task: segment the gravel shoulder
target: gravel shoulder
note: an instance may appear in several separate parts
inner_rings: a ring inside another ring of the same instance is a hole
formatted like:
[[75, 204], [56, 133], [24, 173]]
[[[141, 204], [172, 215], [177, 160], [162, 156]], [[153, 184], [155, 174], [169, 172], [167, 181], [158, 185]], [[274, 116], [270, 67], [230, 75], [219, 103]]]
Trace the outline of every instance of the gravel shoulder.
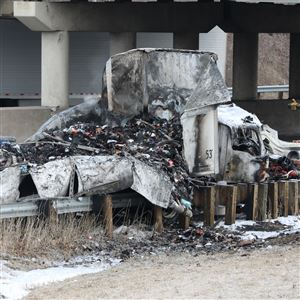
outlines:
[[274, 246], [267, 249], [260, 249], [252, 251], [241, 250], [234, 253], [220, 253], [212, 255], [199, 254], [201, 255], [180, 254], [174, 253], [170, 255], [163, 254], [154, 256], [150, 255], [140, 258], [130, 259], [118, 266], [97, 274], [79, 276], [74, 278], [35, 289], [27, 296], [26, 300], [45, 299], [171, 299], [266, 299], [300, 299], [300, 245]]

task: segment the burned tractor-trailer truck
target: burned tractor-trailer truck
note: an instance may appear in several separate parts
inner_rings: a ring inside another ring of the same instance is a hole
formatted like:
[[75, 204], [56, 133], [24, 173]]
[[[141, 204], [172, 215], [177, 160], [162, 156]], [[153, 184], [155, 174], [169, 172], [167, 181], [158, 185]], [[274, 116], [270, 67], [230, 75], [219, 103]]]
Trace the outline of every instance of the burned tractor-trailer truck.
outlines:
[[[292, 153], [295, 160], [299, 159], [300, 151], [299, 144], [279, 142], [275, 132], [263, 126], [257, 117], [231, 103], [229, 93], [217, 66], [217, 58], [215, 54], [196, 51], [165, 49], [135, 49], [112, 57], [107, 61], [103, 76], [103, 89], [101, 99], [94, 99], [63, 111], [49, 119], [27, 142], [16, 145], [12, 143], [1, 144], [0, 163], [1, 170], [0, 207], [2, 212], [6, 205], [28, 203], [35, 203], [41, 200], [54, 199], [53, 204], [58, 212], [74, 211], [75, 203], [79, 199], [90, 205], [92, 196], [102, 194], [115, 193], [130, 189], [141, 195], [154, 205], [164, 208], [171, 208], [181, 213], [191, 216], [190, 203], [193, 198], [194, 190], [219, 181], [234, 182], [246, 182], [263, 181], [274, 174], [269, 166], [270, 161], [278, 163], [278, 154], [288, 156]], [[293, 176], [299, 176], [298, 170], [294, 170]]]

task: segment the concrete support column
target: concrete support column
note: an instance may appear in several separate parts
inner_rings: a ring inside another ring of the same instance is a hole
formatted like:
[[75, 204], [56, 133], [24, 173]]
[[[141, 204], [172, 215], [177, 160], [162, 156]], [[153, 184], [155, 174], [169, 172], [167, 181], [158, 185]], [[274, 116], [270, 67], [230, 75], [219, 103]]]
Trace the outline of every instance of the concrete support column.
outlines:
[[183, 49], [198, 50], [199, 48], [199, 33], [193, 33], [195, 32], [190, 33], [184, 32], [186, 33], [176, 32], [174, 33], [173, 34], [173, 48], [176, 49]]
[[127, 51], [136, 48], [136, 33], [134, 32], [111, 32], [110, 35], [110, 56]]
[[41, 72], [42, 82], [41, 91], [42, 97], [41, 102], [42, 106], [53, 106], [66, 107], [70, 104], [68, 100], [69, 94], [69, 34], [65, 31], [60, 31], [56, 32], [42, 32], [42, 68]]
[[234, 33], [233, 48], [233, 100], [253, 100], [257, 98], [257, 79], [258, 57], [258, 33]]
[[298, 33], [291, 33], [290, 36], [290, 53], [289, 74], [289, 98], [295, 98], [299, 99], [300, 97], [300, 34]]

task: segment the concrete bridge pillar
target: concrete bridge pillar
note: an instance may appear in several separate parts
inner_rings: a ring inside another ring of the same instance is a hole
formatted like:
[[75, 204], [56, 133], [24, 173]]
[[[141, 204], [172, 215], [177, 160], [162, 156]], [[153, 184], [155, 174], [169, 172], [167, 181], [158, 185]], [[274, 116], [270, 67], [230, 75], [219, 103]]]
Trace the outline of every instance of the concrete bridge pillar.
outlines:
[[290, 53], [289, 74], [289, 98], [295, 98], [300, 99], [300, 33], [291, 33], [290, 36]]
[[65, 31], [58, 31], [56, 32], [42, 32], [42, 60], [41, 67], [42, 65], [41, 74], [42, 79], [41, 86], [41, 102], [42, 106], [52, 106], [67, 107], [69, 103], [69, 34]]
[[197, 33], [191, 32], [193, 33], [187, 32], [182, 33], [176, 32], [174, 33], [173, 34], [173, 48], [176, 49], [183, 49], [198, 50], [199, 48], [199, 33]]
[[253, 100], [257, 98], [257, 79], [258, 57], [258, 33], [234, 33], [233, 50], [233, 97], [232, 95], [233, 100]]
[[111, 32], [110, 35], [110, 56], [127, 51], [136, 48], [136, 33], [134, 32]]

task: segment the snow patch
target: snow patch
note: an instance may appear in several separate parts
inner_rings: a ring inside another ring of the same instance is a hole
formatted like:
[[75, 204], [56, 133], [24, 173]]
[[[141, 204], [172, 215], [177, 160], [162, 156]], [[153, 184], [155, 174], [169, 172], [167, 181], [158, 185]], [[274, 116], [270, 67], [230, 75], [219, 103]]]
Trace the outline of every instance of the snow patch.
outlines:
[[280, 232], [274, 231], [269, 232], [267, 231], [246, 231], [246, 233], [245, 233], [241, 236], [241, 240], [247, 240], [266, 239], [278, 237], [280, 234]]
[[224, 221], [221, 221], [216, 227], [216, 228], [220, 228], [221, 227], [229, 230], [234, 231], [240, 230], [243, 226], [253, 226], [257, 223], [255, 221], [249, 220], [236, 220], [235, 224], [229, 225], [225, 225]]
[[294, 230], [296, 230], [300, 229], [300, 217], [294, 216], [289, 216], [285, 217], [280, 217], [271, 221], [273, 222], [277, 221], [283, 225], [291, 226]]
[[68, 266], [64, 266], [52, 267], [43, 269], [39, 269], [28, 271], [19, 271], [10, 269], [7, 265], [7, 261], [0, 261], [0, 298], [7, 299], [20, 299], [24, 297], [28, 294], [30, 289], [46, 284], [57, 281], [60, 281], [80, 275], [100, 272], [105, 270], [120, 263], [120, 260], [114, 259], [109, 262], [99, 262], [90, 263], [83, 265]]
[[252, 117], [252, 124], [254, 124], [261, 128], [262, 124], [256, 115], [253, 114], [249, 112], [234, 104], [230, 104], [228, 105], [219, 105], [217, 109], [219, 122], [230, 127], [231, 128], [236, 128], [245, 125], [245, 123], [246, 122], [242, 121], [248, 117]]
[[255, 227], [253, 228], [254, 230], [245, 230], [243, 226], [252, 226], [259, 225], [255, 221], [247, 220], [236, 220], [236, 223], [231, 225], [225, 225], [223, 221], [219, 223], [216, 227], [218, 228], [222, 227], [228, 230], [240, 233], [241, 240], [247, 240], [266, 239], [273, 238], [277, 237], [282, 234], [290, 234], [300, 230], [300, 216], [290, 216], [286, 217], [280, 217], [276, 219], [272, 219], [267, 221], [273, 223], [278, 222], [283, 225], [288, 226], [288, 228], [275, 231], [267, 231], [255, 230]]

